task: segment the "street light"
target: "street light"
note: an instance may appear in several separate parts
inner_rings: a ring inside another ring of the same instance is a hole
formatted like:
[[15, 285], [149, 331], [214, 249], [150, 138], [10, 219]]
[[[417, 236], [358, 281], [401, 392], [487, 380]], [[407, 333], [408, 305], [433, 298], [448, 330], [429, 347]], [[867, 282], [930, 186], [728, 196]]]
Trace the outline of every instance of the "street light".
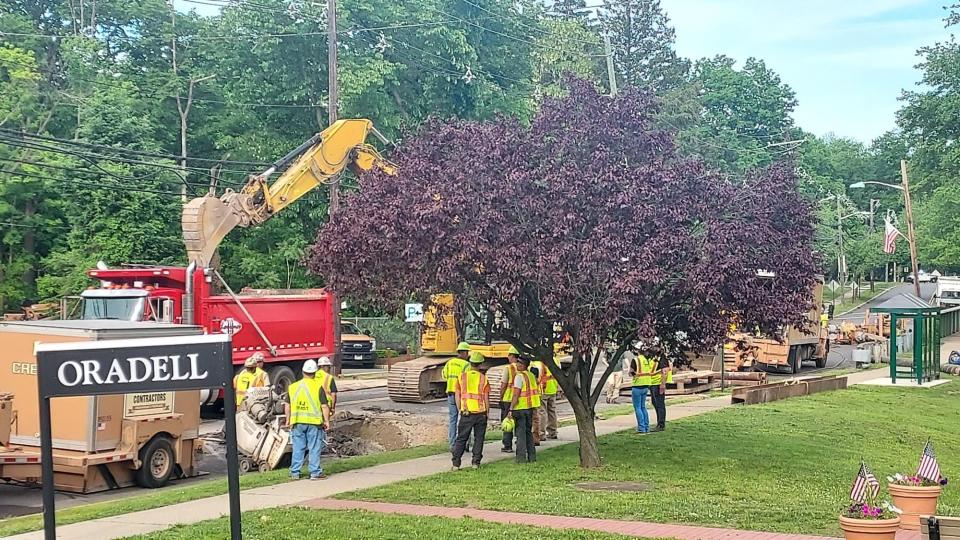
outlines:
[[850, 185], [850, 188], [864, 188], [867, 184], [878, 185], [899, 190], [903, 192], [906, 218], [908, 227], [908, 236], [915, 293], [918, 298], [921, 298], [918, 271], [917, 253], [911, 200], [909, 188], [909, 183], [906, 160], [901, 160], [901, 184], [895, 184], [879, 181], [861, 181]]

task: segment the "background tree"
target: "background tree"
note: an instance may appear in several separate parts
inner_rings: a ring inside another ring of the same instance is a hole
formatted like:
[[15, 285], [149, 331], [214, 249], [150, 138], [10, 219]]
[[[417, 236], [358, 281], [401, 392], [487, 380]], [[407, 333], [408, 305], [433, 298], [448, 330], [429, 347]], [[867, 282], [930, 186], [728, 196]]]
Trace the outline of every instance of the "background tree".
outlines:
[[617, 2], [606, 2], [599, 12], [602, 31], [609, 35], [614, 55], [617, 75], [620, 83], [658, 92], [678, 87], [683, 84], [690, 67], [689, 61], [678, 56], [675, 51], [675, 31], [658, 0], [625, 0]]
[[[750, 173], [742, 182], [729, 182], [699, 161], [677, 159], [669, 134], [653, 128], [655, 106], [650, 96], [630, 89], [612, 99], [600, 94], [590, 82], [572, 80], [568, 97], [546, 100], [528, 128], [512, 120], [431, 122], [399, 148], [394, 157], [401, 171], [394, 178], [378, 172], [361, 178], [361, 190], [346, 200], [344, 210], [320, 231], [310, 262], [311, 270], [327, 276], [335, 291], [363, 305], [394, 306], [446, 290], [475, 301], [489, 313], [500, 313], [510, 324], [493, 330], [493, 339], [506, 339], [530, 356], [544, 360], [557, 378], [574, 411], [579, 427], [581, 464], [589, 468], [600, 464], [593, 419], [594, 407], [615, 360], [593, 385], [603, 342], [617, 342], [616, 361], [636, 339], [648, 350], [657, 338], [661, 353], [681, 363], [684, 351], [710, 349], [725, 340], [731, 316], [750, 327], [777, 334], [785, 324], [800, 324], [808, 307], [818, 261], [811, 254], [812, 229], [808, 206], [796, 190], [796, 181], [789, 166]], [[572, 337], [572, 362], [561, 369], [554, 361], [555, 323]], [[775, 272], [775, 280], [758, 276], [759, 269]]]

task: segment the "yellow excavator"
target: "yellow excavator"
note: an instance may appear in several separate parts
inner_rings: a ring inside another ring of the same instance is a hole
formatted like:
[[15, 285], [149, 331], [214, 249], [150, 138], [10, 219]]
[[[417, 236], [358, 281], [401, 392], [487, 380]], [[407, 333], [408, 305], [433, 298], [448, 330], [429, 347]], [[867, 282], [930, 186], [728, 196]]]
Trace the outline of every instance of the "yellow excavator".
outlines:
[[391, 365], [388, 378], [388, 395], [394, 402], [405, 402], [422, 403], [446, 397], [446, 381], [442, 374], [445, 363], [456, 354], [456, 347], [461, 340], [470, 344], [471, 351], [480, 352], [486, 359], [486, 364], [491, 367], [506, 364], [510, 344], [504, 341], [494, 342], [488, 340], [485, 325], [469, 316], [464, 317], [466, 322], [461, 329], [457, 325], [459, 317], [454, 308], [454, 294], [436, 294], [431, 298], [432, 304], [424, 314], [424, 325], [421, 334], [421, 357]]
[[[344, 119], [334, 123], [299, 146], [258, 175], [251, 176], [247, 183], [238, 191], [228, 189], [220, 198], [209, 195], [193, 199], [184, 206], [182, 214], [182, 233], [190, 262], [204, 267], [208, 266], [222, 240], [236, 227], [248, 227], [261, 224], [312, 190], [327, 182], [348, 167], [356, 171], [364, 171], [377, 168], [394, 175], [397, 167], [381, 156], [377, 150], [364, 142], [371, 133], [385, 143], [389, 142], [368, 119]], [[272, 185], [268, 183], [271, 175], [290, 165]]]

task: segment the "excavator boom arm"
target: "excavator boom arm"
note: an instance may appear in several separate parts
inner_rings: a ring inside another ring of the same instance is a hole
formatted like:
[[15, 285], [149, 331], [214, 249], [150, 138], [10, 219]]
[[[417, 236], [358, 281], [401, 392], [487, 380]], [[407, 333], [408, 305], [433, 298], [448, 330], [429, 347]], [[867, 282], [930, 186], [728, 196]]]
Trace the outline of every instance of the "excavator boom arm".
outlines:
[[[338, 121], [279, 160], [261, 174], [251, 178], [239, 192], [228, 190], [222, 197], [206, 196], [193, 199], [184, 206], [182, 217], [183, 236], [189, 260], [207, 266], [225, 236], [237, 226], [246, 227], [262, 223], [320, 185], [326, 183], [349, 166], [357, 170], [381, 169], [395, 175], [396, 167], [365, 142], [367, 135], [372, 132], [383, 140], [370, 121], [365, 119], [349, 119]], [[290, 164], [275, 182], [268, 184], [270, 175]]]

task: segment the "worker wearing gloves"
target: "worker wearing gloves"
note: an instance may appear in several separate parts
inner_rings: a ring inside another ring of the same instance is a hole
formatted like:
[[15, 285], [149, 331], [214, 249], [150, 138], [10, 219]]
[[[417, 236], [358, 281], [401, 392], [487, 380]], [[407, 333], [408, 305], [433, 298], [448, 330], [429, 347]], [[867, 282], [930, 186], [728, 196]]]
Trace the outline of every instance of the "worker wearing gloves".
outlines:
[[325, 478], [320, 461], [325, 439], [325, 430], [329, 430], [331, 415], [325, 391], [316, 376], [318, 370], [317, 363], [313, 360], [307, 360], [302, 367], [303, 378], [290, 385], [285, 406], [286, 424], [290, 429], [290, 436], [292, 444], [291, 471], [291, 479], [299, 480], [306, 455], [309, 456], [310, 480]]
[[470, 356], [470, 345], [466, 342], [460, 342], [457, 347], [457, 355], [446, 362], [442, 371], [442, 375], [446, 381], [446, 390], [448, 405], [448, 445], [453, 452], [454, 443], [457, 437], [458, 432], [459, 410], [459, 404], [456, 398], [456, 384], [459, 377], [469, 365], [467, 361]]
[[319, 370], [317, 374], [317, 378], [320, 382], [328, 398], [328, 402], [331, 415], [335, 413], [338, 393], [336, 381], [335, 377], [331, 373], [333, 366], [331, 361], [328, 357], [324, 356], [318, 359], [317, 363]]
[[646, 407], [646, 400], [647, 394], [651, 391], [652, 377], [656, 367], [656, 361], [638, 353], [635, 357], [631, 364], [630, 374], [633, 378], [631, 396], [637, 422], [636, 433], [649, 433], [649, 416]]
[[519, 356], [516, 365], [517, 372], [511, 386], [513, 390], [510, 409], [507, 417], [512, 417], [515, 422], [515, 432], [517, 437], [516, 458], [517, 463], [536, 462], [536, 452], [532, 430], [533, 426], [533, 418], [541, 404], [541, 396], [538, 383], [533, 374], [527, 370], [529, 360]]
[[537, 412], [540, 419], [539, 426], [540, 430], [539, 435], [539, 440], [552, 439], [557, 439], [558, 425], [557, 407], [556, 405], [558, 390], [558, 385], [557, 381], [544, 362], [539, 362], [540, 372], [538, 380], [541, 393], [541, 405]]
[[244, 369], [234, 377], [233, 384], [236, 397], [236, 406], [239, 409], [245, 398], [249, 388], [269, 386], [269, 380], [266, 376], [265, 372], [257, 367], [258, 359], [262, 362], [263, 358], [262, 353], [257, 352], [246, 359], [244, 363]]
[[473, 468], [479, 468], [481, 462], [489, 409], [490, 389], [489, 383], [485, 375], [479, 369], [485, 358], [480, 352], [474, 352], [469, 354], [469, 363], [467, 367], [456, 380], [455, 387], [455, 395], [459, 412], [458, 431], [453, 447], [452, 463], [454, 469], [460, 469], [461, 461], [471, 435], [473, 433], [473, 443], [472, 464]]
[[650, 384], [651, 399], [656, 413], [657, 419], [655, 431], [665, 431], [666, 413], [665, 401], [666, 389], [666, 385], [673, 382], [672, 367], [662, 350], [657, 355]]
[[[501, 397], [500, 403], [501, 417], [501, 423], [509, 416], [512, 401], [514, 395], [513, 382], [517, 374], [517, 365], [519, 358], [519, 351], [512, 345], [508, 351], [508, 364], [506, 373], [501, 383], [500, 393]], [[514, 432], [503, 431], [502, 444], [501, 452], [506, 453], [512, 453]]]

